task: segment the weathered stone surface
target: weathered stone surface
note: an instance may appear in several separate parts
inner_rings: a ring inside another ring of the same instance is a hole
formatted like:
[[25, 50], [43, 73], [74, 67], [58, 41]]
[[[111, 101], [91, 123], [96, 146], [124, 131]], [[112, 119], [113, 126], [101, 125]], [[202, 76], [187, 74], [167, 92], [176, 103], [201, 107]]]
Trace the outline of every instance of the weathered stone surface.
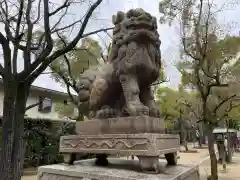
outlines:
[[85, 121], [77, 122], [76, 125], [76, 130], [77, 134], [119, 134], [124, 133], [122, 134], [147, 133], [164, 133], [164, 123], [163, 119], [146, 116], [138, 116], [134, 117], [122, 117], [114, 118], [100, 119], [96, 119]]
[[162, 154], [172, 153], [173, 152], [177, 152], [180, 148], [179, 135], [166, 134], [146, 133], [141, 134], [110, 134], [88, 135], [80, 135], [62, 136], [60, 140], [60, 152], [79, 152], [96, 153], [117, 154], [121, 155], [152, 156], [158, 156]]
[[78, 94], [81, 105], [87, 104], [88, 110], [81, 111], [85, 113], [90, 111], [91, 117], [104, 118], [108, 117], [129, 116], [136, 116], [144, 114], [154, 117], [160, 117], [159, 107], [155, 103], [153, 94], [150, 87], [159, 77], [159, 70], [161, 66], [161, 58], [159, 34], [157, 28], [157, 19], [142, 9], [130, 9], [127, 13], [119, 12], [117, 14], [113, 19], [114, 28], [113, 33], [113, 38], [111, 51], [105, 64], [90, 68], [83, 73], [78, 83]]
[[185, 165], [171, 166], [167, 166], [163, 163], [159, 163], [164, 167], [164, 173], [160, 174], [147, 174], [139, 172], [140, 168], [138, 162], [133, 160], [113, 159], [109, 159], [109, 168], [103, 167], [99, 167], [94, 165], [94, 159], [90, 160], [85, 160], [76, 162], [74, 166], [61, 164], [44, 166], [38, 168], [38, 180], [199, 180], [198, 165]]

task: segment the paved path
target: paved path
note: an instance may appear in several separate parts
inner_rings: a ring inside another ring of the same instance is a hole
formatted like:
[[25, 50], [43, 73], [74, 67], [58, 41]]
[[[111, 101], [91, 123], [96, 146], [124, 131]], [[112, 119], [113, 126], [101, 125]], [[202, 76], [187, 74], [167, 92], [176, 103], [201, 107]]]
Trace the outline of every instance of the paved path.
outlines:
[[[199, 169], [201, 180], [206, 180], [207, 178], [210, 174], [211, 169], [210, 168], [210, 160], [209, 156], [208, 149], [202, 149], [197, 151], [199, 151], [199, 154], [191, 154], [187, 155], [187, 153], [181, 153], [180, 155], [181, 159], [180, 163], [190, 163], [192, 162], [201, 163], [199, 167]], [[221, 164], [218, 164], [218, 170], [219, 180], [240, 180], [240, 153], [234, 153], [233, 160], [234, 161], [230, 164], [227, 164], [227, 171], [225, 172], [224, 173], [223, 168]]]
[[[235, 153], [233, 159], [233, 163], [229, 164], [228, 163], [226, 169], [228, 170], [225, 172], [224, 173], [223, 168], [221, 164], [218, 164], [218, 170], [219, 180], [239, 180], [240, 178], [240, 153]], [[208, 159], [200, 165], [199, 170], [200, 170], [201, 180], [206, 180], [206, 178], [210, 173], [210, 160]]]
[[20, 179], [22, 180], [37, 180], [37, 177], [35, 176], [25, 176]]

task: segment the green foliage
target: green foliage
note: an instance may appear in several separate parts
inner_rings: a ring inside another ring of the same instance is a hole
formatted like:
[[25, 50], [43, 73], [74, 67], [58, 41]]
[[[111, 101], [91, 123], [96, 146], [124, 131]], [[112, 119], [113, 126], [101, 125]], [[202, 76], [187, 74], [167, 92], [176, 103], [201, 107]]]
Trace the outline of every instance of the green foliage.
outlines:
[[[212, 113], [220, 103], [225, 99], [235, 94], [238, 94], [239, 85], [237, 84], [233, 86], [231, 84], [233, 82], [239, 77], [240, 69], [240, 62], [237, 54], [240, 49], [240, 37], [232, 36], [226, 36], [225, 38], [218, 40], [211, 44], [211, 48], [207, 54], [206, 61], [201, 65], [200, 72], [200, 80], [202, 85], [205, 89], [211, 84], [216, 83], [216, 80], [213, 78], [217, 73], [221, 84], [229, 84], [227, 87], [217, 87], [219, 86], [212, 87], [210, 92], [208, 96], [207, 107]], [[189, 87], [197, 89], [198, 83], [194, 70], [194, 66], [196, 65], [194, 60], [186, 60], [178, 62], [177, 67], [181, 74], [181, 82], [184, 87]], [[233, 98], [221, 105], [216, 112], [217, 119], [223, 120], [226, 118], [235, 119], [239, 119], [238, 115], [239, 107], [235, 107], [231, 110], [230, 104], [234, 99], [234, 106], [239, 105], [239, 101]]]
[[76, 108], [76, 106], [72, 103], [65, 104], [59, 103], [60, 104], [56, 104], [55, 110], [57, 111], [55, 112], [58, 112], [60, 116], [60, 118], [63, 117], [76, 118], [72, 116], [74, 116], [74, 108]]
[[[233, 106], [231, 106], [232, 102], [238, 99], [231, 98], [235, 92], [230, 88], [229, 84], [233, 81], [234, 77], [238, 77], [239, 69], [235, 64], [237, 60], [235, 58], [240, 49], [240, 38], [236, 37], [226, 36], [222, 39], [217, 35], [226, 33], [220, 24], [216, 21], [217, 12], [221, 12], [227, 2], [219, 9], [214, 9], [216, 5], [213, 0], [212, 2], [185, 0], [164, 0], [160, 2], [159, 10], [163, 15], [159, 23], [164, 23], [169, 22], [170, 26], [173, 20], [180, 20], [181, 40], [182, 44], [180, 52], [182, 62], [177, 63], [177, 66], [182, 75], [182, 86], [193, 88], [200, 94], [200, 99], [201, 108], [200, 110], [201, 118], [209, 131], [212, 131], [214, 127], [218, 125], [219, 120], [224, 120], [229, 118], [229, 112], [232, 111]], [[216, 155], [211, 156], [211, 178], [217, 180], [217, 168]], [[214, 152], [214, 142], [212, 133], [208, 133], [209, 141], [209, 151], [210, 153]], [[234, 65], [237, 68], [234, 72]]]
[[[60, 76], [59, 78], [58, 72], [59, 72], [63, 73], [70, 81], [73, 77], [77, 82], [80, 77], [81, 73], [82, 73], [91, 66], [98, 65], [101, 60], [102, 49], [98, 42], [90, 38], [86, 38], [81, 41], [81, 46], [77, 47], [72, 51], [66, 54], [66, 56], [69, 62], [70, 66], [70, 68], [68, 65], [64, 56], [59, 57], [58, 59], [51, 64], [51, 68], [54, 72], [53, 77], [58, 81], [62, 82]], [[62, 41], [62, 40], [58, 40], [55, 42], [57, 49], [61, 49], [61, 47], [65, 45]], [[66, 42], [68, 41], [64, 39], [65, 43]], [[69, 70], [70, 72], [72, 74], [69, 74]]]
[[157, 98], [158, 98], [157, 102], [159, 106], [162, 118], [164, 119], [165, 124], [165, 128], [170, 129], [174, 129], [178, 131], [180, 130], [179, 128], [189, 129], [191, 126], [191, 124], [195, 124], [198, 117], [193, 117], [192, 113], [199, 113], [197, 112], [193, 112], [193, 110], [197, 110], [192, 107], [196, 107], [197, 103], [196, 98], [196, 93], [188, 92], [183, 89], [180, 86], [178, 91], [167, 87], [163, 87], [158, 89], [157, 94]]
[[[98, 65], [102, 60], [102, 49], [98, 42], [90, 38], [83, 38], [80, 45], [70, 52], [60, 57], [55, 61], [50, 66], [53, 72], [55, 72], [52, 76], [57, 82], [61, 82], [63, 85], [67, 86], [68, 90], [70, 87], [77, 93], [76, 85], [78, 82], [80, 78], [82, 73], [87, 69], [92, 66]], [[74, 108], [78, 108], [77, 107], [79, 104], [75, 101], [67, 105], [57, 105], [56, 109], [62, 116], [66, 116], [70, 118], [74, 117], [73, 116]], [[67, 43], [67, 39], [68, 38], [64, 37], [55, 41], [55, 45], [56, 49], [61, 49], [64, 45], [64, 43]], [[71, 94], [68, 95], [72, 96]]]
[[60, 122], [55, 122], [50, 120], [46, 120], [36, 119], [25, 118], [25, 143], [26, 141], [25, 148], [25, 161], [24, 166], [27, 167], [36, 167], [40, 165], [43, 165], [55, 163], [59, 163], [63, 161], [63, 157], [62, 156], [60, 152], [59, 154], [59, 144], [60, 136], [70, 134], [74, 134], [75, 128], [75, 123], [69, 123], [58, 121]]
[[183, 5], [183, 1], [181, 0], [162, 0], [161, 2], [160, 0], [159, 7], [159, 12], [163, 14], [164, 15], [160, 17], [160, 23], [167, 23], [165, 22], [169, 23], [170, 26], [172, 22], [177, 16], [178, 16], [181, 10], [180, 7], [184, 6]]
[[[236, 78], [239, 74], [240, 70], [240, 63], [239, 58], [236, 58], [238, 53], [240, 49], [240, 37], [232, 36], [226, 36], [225, 38], [221, 39], [214, 42], [206, 53], [206, 60], [202, 64], [200, 70], [200, 78], [202, 82], [208, 84], [214, 81], [212, 77], [218, 73], [221, 81], [225, 83], [231, 81]], [[183, 59], [177, 63], [177, 68], [180, 72], [182, 76], [181, 77], [181, 83], [186, 87], [196, 87], [197, 83], [196, 77], [194, 74], [195, 60], [191, 59]]]
[[[75, 123], [73, 122], [54, 121], [46, 119], [37, 119], [25, 118], [24, 124], [25, 130], [25, 151], [24, 166], [25, 168], [32, 167], [39, 167], [37, 166], [59, 163], [63, 163], [63, 157], [62, 153], [59, 153], [59, 144], [60, 136], [67, 135], [75, 134]], [[82, 155], [77, 158], [79, 159], [91, 158], [95, 155], [85, 154], [87, 155]], [[0, 128], [1, 130], [1, 125]], [[1, 137], [1, 132], [0, 135]]]
[[157, 91], [157, 96], [158, 102], [157, 100], [158, 105], [159, 103], [160, 111], [162, 115], [166, 121], [173, 120], [177, 117], [179, 117], [180, 113], [179, 112], [178, 101], [180, 97], [178, 91], [176, 91], [167, 87], [162, 87], [164, 88], [159, 88]]
[[167, 81], [167, 79], [163, 66], [160, 70], [160, 71], [159, 75], [160, 74], [159, 78], [159, 82], [162, 82], [160, 83], [165, 82]]
[[162, 23], [171, 22], [176, 19], [180, 20], [181, 34], [182, 45], [181, 52], [181, 60], [177, 64], [177, 68], [181, 74], [181, 83], [184, 88], [189, 88], [197, 90], [200, 96], [199, 103], [206, 107], [201, 108], [200, 112], [204, 109], [209, 112], [204, 114], [204, 119], [210, 119], [214, 120], [229, 117], [225, 114], [231, 114], [230, 103], [234, 99], [221, 103], [226, 99], [237, 93], [237, 88], [229, 85], [239, 77], [240, 70], [238, 53], [240, 49], [240, 36], [231, 36], [227, 35], [223, 38], [218, 36], [219, 32], [223, 31], [222, 26], [217, 21], [215, 17], [217, 15], [213, 11], [217, 12], [213, 4], [200, 4], [195, 1], [187, 0], [179, 0], [175, 1], [169, 0], [160, 1], [159, 11], [163, 14], [161, 21]]

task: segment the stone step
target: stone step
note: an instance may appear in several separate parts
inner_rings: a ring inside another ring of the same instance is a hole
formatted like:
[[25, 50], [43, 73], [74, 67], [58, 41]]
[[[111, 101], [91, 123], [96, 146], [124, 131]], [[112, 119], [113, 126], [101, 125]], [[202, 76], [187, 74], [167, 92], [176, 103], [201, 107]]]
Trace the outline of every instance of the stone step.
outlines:
[[138, 162], [133, 160], [115, 159], [109, 159], [109, 163], [108, 167], [101, 167], [94, 165], [95, 159], [89, 160], [84, 160], [76, 162], [74, 165], [67, 165], [61, 164], [51, 165], [39, 167], [38, 172], [38, 180], [58, 179], [71, 180], [199, 180], [198, 166], [194, 165], [187, 165], [167, 166], [163, 163], [159, 165], [162, 167], [162, 172], [158, 174], [152, 174], [144, 173], [140, 172], [140, 168]]

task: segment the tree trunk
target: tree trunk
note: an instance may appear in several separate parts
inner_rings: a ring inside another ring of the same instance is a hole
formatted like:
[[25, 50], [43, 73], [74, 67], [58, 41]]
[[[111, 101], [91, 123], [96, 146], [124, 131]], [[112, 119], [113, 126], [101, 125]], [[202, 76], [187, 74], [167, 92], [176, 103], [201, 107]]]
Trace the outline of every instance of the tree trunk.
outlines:
[[187, 132], [184, 132], [183, 135], [183, 144], [185, 148], [185, 151], [188, 152], [189, 151], [187, 143]]
[[23, 165], [24, 157], [24, 116], [26, 104], [27, 99], [30, 86], [23, 83], [18, 84], [13, 81], [4, 82], [4, 97], [3, 120], [3, 132], [2, 141], [1, 162], [0, 171], [1, 177], [5, 180], [21, 180], [21, 173]]
[[199, 125], [199, 133], [200, 135], [198, 140], [198, 144], [200, 148], [202, 147], [202, 143], [203, 143], [205, 138], [204, 137], [204, 127], [202, 126], [204, 126], [203, 122], [200, 122]]
[[78, 114], [77, 121], [83, 121], [84, 119], [84, 115], [83, 115], [81, 107], [78, 107]]
[[224, 145], [224, 141], [219, 144], [220, 145], [219, 150], [220, 150], [219, 153], [219, 155], [221, 159], [224, 172], [225, 170], [226, 172], [226, 151]]
[[210, 156], [211, 168], [211, 180], [218, 180], [218, 176], [217, 161], [216, 155], [214, 147], [215, 140], [213, 132], [213, 127], [209, 127], [208, 130], [208, 148]]
[[184, 144], [185, 152], [188, 152], [189, 151], [187, 143], [187, 141], [185, 141]]

